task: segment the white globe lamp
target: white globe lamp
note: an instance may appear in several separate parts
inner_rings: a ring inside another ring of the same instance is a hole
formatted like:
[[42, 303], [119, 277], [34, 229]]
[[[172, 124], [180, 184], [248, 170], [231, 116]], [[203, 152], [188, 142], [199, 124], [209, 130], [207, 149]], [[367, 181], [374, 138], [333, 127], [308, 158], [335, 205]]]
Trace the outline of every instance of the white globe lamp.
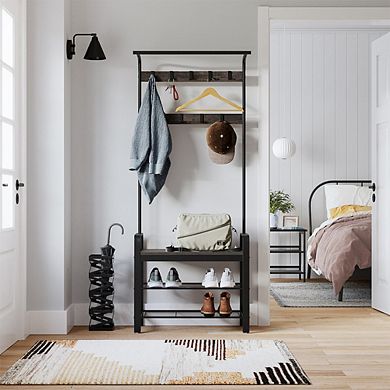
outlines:
[[276, 140], [275, 140], [272, 147], [273, 153], [276, 158], [282, 159], [286, 159], [291, 157], [294, 155], [296, 148], [294, 141], [290, 139], [286, 138], [280, 138]]

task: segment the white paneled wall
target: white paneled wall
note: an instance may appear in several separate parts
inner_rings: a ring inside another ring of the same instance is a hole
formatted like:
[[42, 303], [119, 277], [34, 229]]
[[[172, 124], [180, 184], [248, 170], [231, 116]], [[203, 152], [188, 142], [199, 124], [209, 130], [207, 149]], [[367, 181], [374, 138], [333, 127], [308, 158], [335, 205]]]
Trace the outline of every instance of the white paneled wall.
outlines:
[[[290, 214], [299, 216], [301, 226], [308, 227], [308, 200], [311, 190], [321, 181], [333, 179], [370, 179], [370, 169], [369, 102], [370, 88], [369, 80], [370, 42], [384, 34], [384, 30], [369, 28], [307, 28], [287, 27], [283, 26], [271, 30], [271, 142], [280, 137], [291, 137], [296, 144], [296, 154], [289, 160], [278, 160], [271, 154], [270, 175], [270, 185], [273, 190], [283, 190], [291, 195], [297, 209]], [[317, 226], [326, 218], [323, 192], [313, 202], [313, 226]], [[288, 264], [293, 260], [290, 255], [280, 255], [272, 254], [270, 264]], [[292, 239], [287, 232], [283, 236], [272, 234], [273, 242], [286, 243]]]

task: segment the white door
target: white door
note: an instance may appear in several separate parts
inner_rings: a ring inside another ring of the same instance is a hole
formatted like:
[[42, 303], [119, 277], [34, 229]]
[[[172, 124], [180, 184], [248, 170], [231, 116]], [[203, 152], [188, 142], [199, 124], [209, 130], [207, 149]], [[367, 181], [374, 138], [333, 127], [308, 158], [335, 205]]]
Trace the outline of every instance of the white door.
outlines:
[[390, 107], [390, 32], [372, 43], [372, 82], [372, 179], [375, 184], [375, 201], [373, 211], [372, 250], [372, 307], [390, 315], [390, 241], [389, 237], [390, 227]]
[[[1, 183], [0, 192], [0, 353], [24, 335], [25, 293], [26, 287], [23, 254], [21, 249], [23, 213], [22, 209], [25, 199], [22, 186], [17, 192], [17, 180], [22, 181], [21, 172], [22, 168], [21, 153], [23, 116], [22, 101], [22, 69], [21, 56], [23, 37], [21, 32], [22, 28], [22, 11], [21, 0], [0, 0], [0, 142], [0, 179]], [[15, 200], [19, 195], [19, 205]]]

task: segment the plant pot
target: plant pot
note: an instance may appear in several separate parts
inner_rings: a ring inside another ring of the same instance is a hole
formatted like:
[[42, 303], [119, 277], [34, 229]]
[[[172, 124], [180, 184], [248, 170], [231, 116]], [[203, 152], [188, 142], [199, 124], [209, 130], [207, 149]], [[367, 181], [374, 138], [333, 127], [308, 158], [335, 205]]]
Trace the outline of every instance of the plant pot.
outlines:
[[277, 228], [278, 226], [278, 216], [275, 212], [275, 214], [270, 213], [270, 228]]

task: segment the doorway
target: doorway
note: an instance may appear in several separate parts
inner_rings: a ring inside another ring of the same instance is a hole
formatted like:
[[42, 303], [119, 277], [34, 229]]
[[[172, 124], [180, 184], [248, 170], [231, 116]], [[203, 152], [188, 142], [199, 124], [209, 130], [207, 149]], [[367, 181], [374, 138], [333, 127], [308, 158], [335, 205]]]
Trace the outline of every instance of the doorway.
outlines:
[[[301, 225], [308, 225], [308, 187], [314, 183], [318, 184], [321, 179], [336, 171], [337, 148], [347, 145], [348, 138], [344, 138], [341, 144], [337, 143], [338, 130], [332, 132], [334, 148], [330, 152], [333, 157], [333, 166], [324, 165], [328, 156], [328, 149], [318, 148], [314, 140], [319, 138], [322, 146], [328, 134], [322, 130], [329, 127], [325, 120], [329, 117], [329, 111], [334, 118], [339, 106], [324, 105], [325, 99], [335, 93], [341, 85], [347, 93], [347, 87], [339, 82], [340, 74], [332, 61], [331, 48], [344, 54], [344, 69], [347, 65], [348, 56], [358, 55], [362, 58], [364, 51], [355, 49], [365, 40], [365, 51], [369, 48], [369, 39], [373, 39], [380, 29], [383, 35], [389, 25], [390, 14], [388, 8], [333, 8], [329, 7], [317, 8], [279, 8], [259, 7], [259, 83], [262, 120], [260, 124], [261, 139], [259, 147], [264, 156], [260, 172], [270, 174], [270, 187], [261, 189], [260, 210], [262, 220], [269, 219], [269, 189], [290, 191], [293, 199], [297, 203], [294, 215], [300, 217]], [[344, 121], [351, 111], [355, 111], [355, 122], [350, 121], [346, 131], [350, 131], [359, 125], [359, 119], [363, 112], [361, 108], [365, 104], [365, 136], [367, 141], [353, 146], [353, 156], [357, 156], [367, 145], [369, 136], [369, 95], [364, 99], [345, 99]], [[272, 148], [273, 141], [280, 136], [297, 140], [296, 158], [275, 163]], [[366, 54], [365, 68], [357, 64], [353, 70], [347, 74], [349, 85], [365, 72], [365, 89], [371, 88], [368, 82], [370, 57]], [[277, 54], [290, 61], [282, 65], [282, 71], [275, 71], [272, 65], [272, 46], [278, 41], [280, 50]], [[281, 85], [287, 79], [284, 89], [288, 91], [288, 101], [273, 96], [272, 82], [276, 72], [276, 81]], [[270, 279], [270, 259], [274, 256], [262, 249], [258, 257], [263, 260], [259, 267]], [[308, 156], [302, 152], [305, 145], [311, 146], [310, 155], [316, 157], [316, 163], [309, 168], [310, 172], [305, 172], [302, 163]], [[343, 46], [329, 30], [329, 23], [343, 31], [345, 38]], [[370, 173], [370, 154], [368, 153], [361, 164], [359, 170], [361, 174]], [[313, 120], [321, 116], [322, 124], [315, 129], [319, 134], [300, 131], [302, 127], [313, 131]], [[348, 177], [357, 174], [356, 169], [359, 163], [352, 168], [348, 168], [344, 155], [343, 170]], [[269, 229], [259, 227], [261, 240], [266, 241], [269, 249], [270, 239]], [[320, 222], [324, 209], [320, 202], [316, 207], [318, 212], [314, 218]], [[276, 118], [288, 119], [284, 124], [279, 121], [277, 138], [273, 132]], [[310, 106], [310, 110], [301, 106], [301, 99], [304, 95], [307, 100], [306, 106]], [[313, 76], [327, 72], [329, 76], [312, 80]], [[278, 238], [287, 244], [291, 243], [292, 238], [287, 234], [286, 238]], [[305, 57], [310, 53], [311, 61], [302, 62], [302, 50]], [[370, 37], [362, 36], [371, 28], [375, 31]], [[263, 318], [268, 312], [260, 302], [259, 312], [263, 308]], [[314, 88], [323, 101], [313, 98]], [[287, 264], [291, 264], [293, 255], [287, 253]], [[311, 85], [301, 83], [304, 78], [311, 79]], [[311, 29], [316, 31], [310, 38], [307, 33]], [[291, 72], [292, 69], [300, 68], [300, 72]], [[273, 35], [273, 28], [280, 31]], [[353, 45], [347, 50], [347, 42]], [[306, 92], [303, 88], [308, 88], [311, 94]], [[333, 73], [333, 82], [329, 82]], [[342, 63], [340, 58], [339, 68]]]

